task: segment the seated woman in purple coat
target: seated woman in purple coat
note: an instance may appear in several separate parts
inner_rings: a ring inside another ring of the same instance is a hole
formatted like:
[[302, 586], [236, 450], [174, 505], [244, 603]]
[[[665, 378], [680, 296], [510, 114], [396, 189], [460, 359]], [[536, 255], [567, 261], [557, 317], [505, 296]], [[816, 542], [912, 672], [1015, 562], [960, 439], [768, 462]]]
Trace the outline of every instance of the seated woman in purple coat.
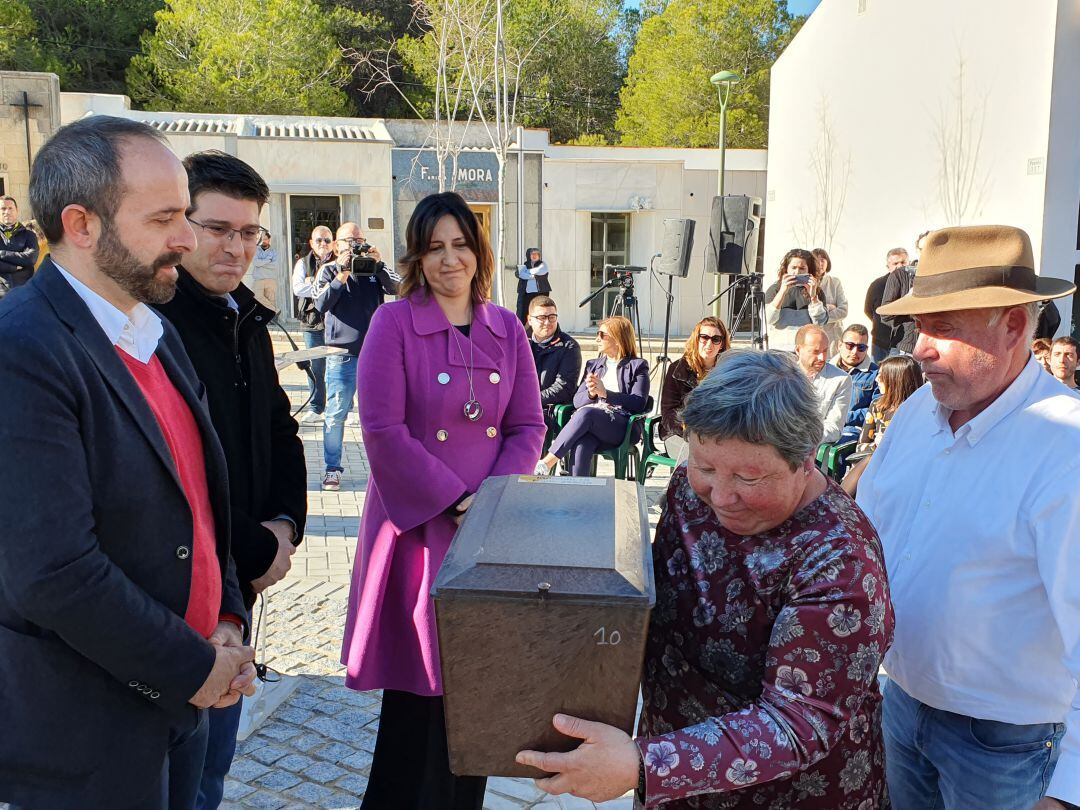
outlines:
[[577, 409], [552, 443], [550, 450], [535, 466], [534, 475], [551, 475], [557, 462], [573, 450], [571, 474], [575, 476], [590, 476], [593, 456], [601, 450], [619, 445], [624, 439], [630, 416], [647, 411], [650, 384], [648, 362], [637, 355], [635, 331], [630, 320], [619, 315], [603, 320], [598, 327], [596, 340], [601, 356], [586, 363], [584, 377], [573, 401]]
[[428, 810], [482, 808], [485, 779], [453, 776], [449, 770], [436, 625], [430, 589], [458, 524], [485, 477], [530, 472], [546, 435], [531, 351], [523, 328], [513, 313], [487, 302], [495, 269], [491, 250], [472, 211], [459, 195], [444, 192], [421, 200], [408, 224], [398, 300], [377, 308], [358, 361], [359, 411], [370, 472], [347, 615], [342, 660], [347, 667], [346, 685], [357, 690], [384, 689], [379, 730], [363, 809]]

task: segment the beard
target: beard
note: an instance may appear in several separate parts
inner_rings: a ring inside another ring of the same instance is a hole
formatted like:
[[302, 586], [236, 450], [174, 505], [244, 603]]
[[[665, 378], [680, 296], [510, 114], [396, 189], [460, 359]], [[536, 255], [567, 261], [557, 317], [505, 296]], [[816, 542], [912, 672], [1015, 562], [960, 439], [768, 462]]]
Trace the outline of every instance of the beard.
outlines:
[[161, 268], [178, 265], [183, 257], [177, 252], [164, 253], [148, 265], [137, 258], [123, 243], [113, 223], [106, 220], [97, 246], [94, 252], [96, 267], [136, 300], [146, 304], [163, 304], [172, 300], [176, 291], [176, 281], [171, 278], [164, 280], [158, 279], [158, 272]]

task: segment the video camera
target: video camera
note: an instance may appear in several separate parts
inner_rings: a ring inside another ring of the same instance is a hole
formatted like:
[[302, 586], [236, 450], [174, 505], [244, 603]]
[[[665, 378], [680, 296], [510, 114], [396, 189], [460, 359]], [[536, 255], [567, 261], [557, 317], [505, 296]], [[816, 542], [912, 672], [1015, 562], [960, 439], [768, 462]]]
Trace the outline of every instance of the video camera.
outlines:
[[612, 283], [609, 281], [610, 286], [621, 286], [629, 289], [634, 286], [633, 275], [637, 273], [645, 272], [646, 268], [642, 266], [620, 265], [605, 265], [605, 271], [608, 275], [611, 281], [617, 281], [617, 283]]
[[352, 274], [358, 276], [371, 276], [375, 275], [378, 264], [375, 259], [371, 258], [368, 254], [372, 247], [369, 243], [350, 240], [350, 247], [351, 256], [349, 268]]

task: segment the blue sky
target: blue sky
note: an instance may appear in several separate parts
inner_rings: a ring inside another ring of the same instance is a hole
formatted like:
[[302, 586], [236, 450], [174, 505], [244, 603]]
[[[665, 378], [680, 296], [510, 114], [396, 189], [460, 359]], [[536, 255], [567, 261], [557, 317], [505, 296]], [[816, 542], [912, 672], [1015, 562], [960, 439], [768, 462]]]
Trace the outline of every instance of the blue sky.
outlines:
[[[788, 6], [790, 11], [794, 14], [808, 14], [816, 8], [821, 0], [788, 0]], [[640, 0], [624, 0], [625, 7], [637, 7]]]

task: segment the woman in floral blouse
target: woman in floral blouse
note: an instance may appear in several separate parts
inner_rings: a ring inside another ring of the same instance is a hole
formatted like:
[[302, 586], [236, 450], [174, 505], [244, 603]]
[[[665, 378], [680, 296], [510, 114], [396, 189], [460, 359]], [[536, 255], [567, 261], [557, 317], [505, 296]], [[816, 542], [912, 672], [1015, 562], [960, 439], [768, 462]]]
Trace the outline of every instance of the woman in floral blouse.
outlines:
[[879, 664], [892, 639], [893, 617], [881, 547], [873, 527], [853, 501], [814, 467], [814, 452], [823, 428], [812, 386], [787, 352], [728, 352], [689, 397], [682, 416], [690, 441], [689, 463], [673, 474], [653, 549], [658, 601], [651, 618], [643, 682], [644, 706], [637, 740], [610, 726], [560, 715], [553, 722], [560, 731], [585, 741], [571, 753], [522, 752], [518, 759], [555, 775], [537, 782], [544, 790], [604, 801], [636, 788], [646, 807], [788, 810], [877, 810], [888, 807], [880, 717]]

